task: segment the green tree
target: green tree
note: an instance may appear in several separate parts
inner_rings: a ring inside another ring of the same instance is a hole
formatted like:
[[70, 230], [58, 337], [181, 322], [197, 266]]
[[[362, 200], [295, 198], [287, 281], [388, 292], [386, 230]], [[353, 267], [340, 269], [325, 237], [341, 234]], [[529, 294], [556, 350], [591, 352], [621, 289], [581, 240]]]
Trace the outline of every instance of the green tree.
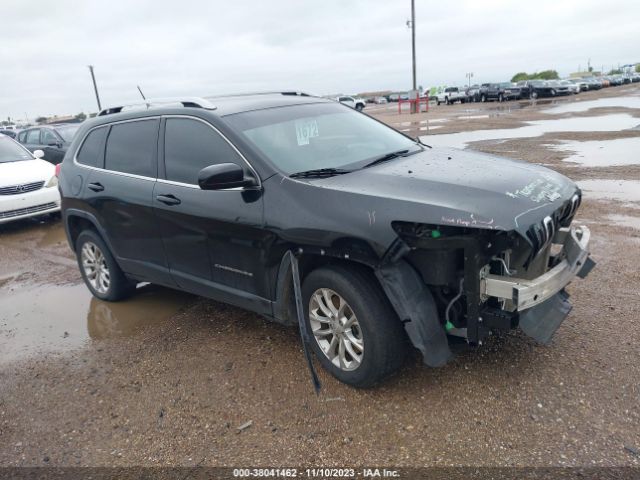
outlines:
[[40, 125], [41, 124], [45, 123], [47, 121], [47, 117], [45, 117], [41, 116], [41, 117], [36, 118], [36, 123]]
[[559, 75], [557, 71], [553, 70], [546, 70], [538, 73], [535, 78], [541, 79], [544, 80], [550, 80], [559, 79]]
[[525, 72], [518, 72], [512, 77], [511, 82], [516, 82], [520, 81], [527, 80], [529, 79], [529, 75]]
[[638, 64], [636, 64], [635, 69], [636, 72], [639, 73], [640, 73], [640, 63]]
[[85, 113], [83, 112], [82, 112], [78, 114], [73, 117], [80, 122], [83, 122], [87, 117]]
[[620, 69], [611, 69], [608, 74], [611, 75], [623, 74], [622, 73], [624, 72]]

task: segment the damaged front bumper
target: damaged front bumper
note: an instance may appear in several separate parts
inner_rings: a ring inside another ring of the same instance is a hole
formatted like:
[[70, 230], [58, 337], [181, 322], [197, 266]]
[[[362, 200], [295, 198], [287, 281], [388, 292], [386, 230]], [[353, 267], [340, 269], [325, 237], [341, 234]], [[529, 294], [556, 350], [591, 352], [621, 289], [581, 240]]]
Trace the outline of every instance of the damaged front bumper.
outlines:
[[[483, 298], [493, 297], [503, 301], [507, 312], [502, 316], [508, 319], [509, 325], [518, 324], [523, 331], [541, 343], [548, 343], [552, 336], [571, 309], [567, 293], [563, 290], [576, 276], [585, 277], [596, 264], [589, 257], [588, 247], [591, 233], [586, 226], [559, 229], [552, 242], [563, 247], [554, 259], [555, 265], [548, 271], [535, 279], [525, 279], [508, 276], [487, 274], [480, 281], [480, 293]], [[501, 315], [494, 315], [499, 321]]]

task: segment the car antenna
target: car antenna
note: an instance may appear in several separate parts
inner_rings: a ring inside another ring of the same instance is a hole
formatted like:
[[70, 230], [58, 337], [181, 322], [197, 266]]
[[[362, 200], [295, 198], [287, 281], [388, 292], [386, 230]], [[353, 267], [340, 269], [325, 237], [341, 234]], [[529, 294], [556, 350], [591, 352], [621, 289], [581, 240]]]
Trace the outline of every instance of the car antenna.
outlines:
[[288, 253], [291, 266], [297, 317], [301, 335], [304, 353], [311, 376], [312, 381], [316, 395], [320, 393], [321, 385], [312, 360], [310, 348], [310, 338], [307, 324], [304, 319], [304, 312], [302, 300], [302, 296], [299, 273], [298, 260], [297, 256], [290, 250], [286, 253]]
[[137, 88], [139, 92], [143, 99], [144, 100], [146, 101], [146, 98], [143, 93], [140, 87], [141, 86], [137, 86]]

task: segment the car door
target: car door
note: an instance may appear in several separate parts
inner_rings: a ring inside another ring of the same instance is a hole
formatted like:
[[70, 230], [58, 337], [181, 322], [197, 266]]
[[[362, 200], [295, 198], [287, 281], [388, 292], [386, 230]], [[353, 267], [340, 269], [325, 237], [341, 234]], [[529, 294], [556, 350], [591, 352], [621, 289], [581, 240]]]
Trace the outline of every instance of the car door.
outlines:
[[44, 158], [51, 163], [55, 164], [59, 164], [62, 160], [64, 156], [63, 141], [54, 131], [43, 127], [40, 134], [40, 149], [42, 149], [44, 153]]
[[170, 270], [177, 284], [185, 290], [227, 302], [245, 306], [249, 303], [255, 311], [267, 310], [268, 291], [264, 281], [265, 276], [262, 271], [264, 244], [268, 236], [263, 229], [263, 203], [260, 189], [201, 190], [197, 180], [199, 171], [208, 166], [221, 163], [235, 163], [257, 175], [233, 145], [210, 123], [194, 117], [169, 116], [164, 118], [162, 131], [164, 137], [160, 177], [154, 191], [154, 207], [159, 224]]
[[[77, 160], [79, 164], [88, 163], [89, 175], [83, 183], [83, 197], [102, 228], [111, 249], [123, 271], [142, 281], [148, 281], [165, 285], [173, 285], [164, 253], [161, 237], [153, 210], [153, 190], [157, 176], [157, 150], [160, 120], [156, 117], [130, 121], [120, 122], [93, 130], [85, 140], [78, 154]], [[84, 150], [91, 151], [92, 133], [96, 136], [93, 148], [102, 156], [97, 160], [88, 153], [86, 161]], [[101, 139], [99, 135], [103, 135], [105, 146], [102, 151], [95, 143]], [[98, 167], [91, 167], [90, 161], [95, 161]]]

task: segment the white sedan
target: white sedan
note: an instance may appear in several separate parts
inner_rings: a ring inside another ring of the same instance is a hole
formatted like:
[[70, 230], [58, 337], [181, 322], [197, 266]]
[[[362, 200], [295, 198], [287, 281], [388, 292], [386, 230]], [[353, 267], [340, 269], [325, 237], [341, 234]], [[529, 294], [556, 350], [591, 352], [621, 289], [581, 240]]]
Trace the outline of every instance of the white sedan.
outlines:
[[40, 150], [36, 150], [33, 154], [20, 144], [7, 136], [0, 134], [0, 224], [15, 220], [56, 212], [60, 210], [60, 198], [55, 165], [40, 159], [45, 154]]

